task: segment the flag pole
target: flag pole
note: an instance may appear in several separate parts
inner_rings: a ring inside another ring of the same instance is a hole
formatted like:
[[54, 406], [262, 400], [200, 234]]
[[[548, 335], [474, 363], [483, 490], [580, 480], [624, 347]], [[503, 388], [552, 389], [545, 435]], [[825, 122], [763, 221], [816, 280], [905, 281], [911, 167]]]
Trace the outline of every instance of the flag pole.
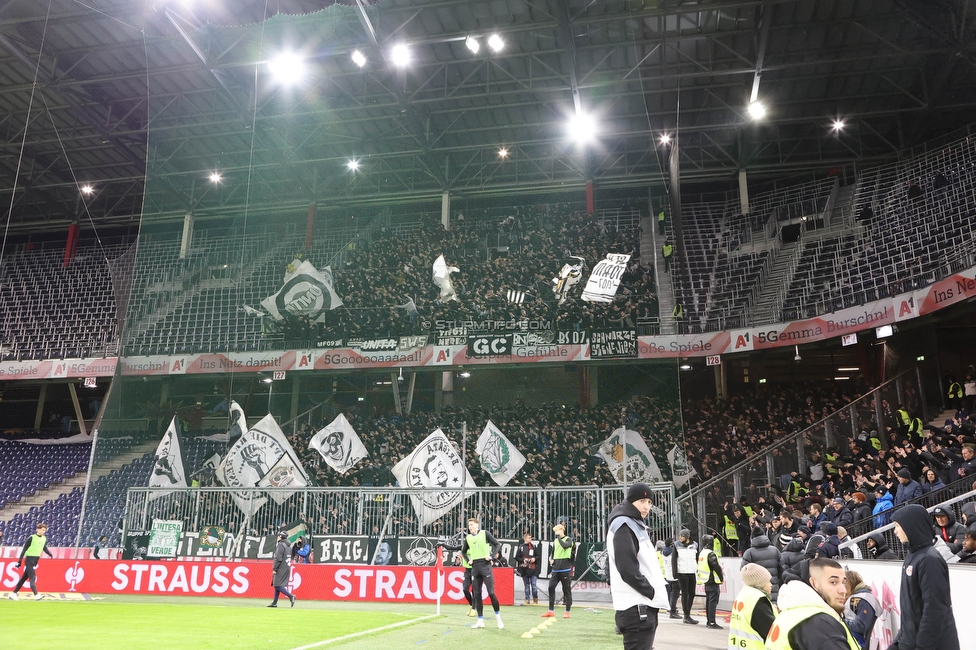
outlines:
[[437, 590], [436, 613], [439, 617], [441, 614], [441, 600], [443, 589], [442, 583], [444, 574], [443, 567], [443, 552], [444, 550], [442, 546], [437, 546], [437, 553], [436, 568]]

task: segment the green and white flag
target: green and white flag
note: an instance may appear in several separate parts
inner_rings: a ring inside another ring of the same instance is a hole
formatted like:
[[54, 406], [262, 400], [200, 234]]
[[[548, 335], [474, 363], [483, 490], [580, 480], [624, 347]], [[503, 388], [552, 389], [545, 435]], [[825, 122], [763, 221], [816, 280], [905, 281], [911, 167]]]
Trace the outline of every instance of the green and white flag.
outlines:
[[663, 476], [654, 458], [642, 437], [639, 433], [622, 427], [615, 430], [600, 446], [600, 454], [606, 462], [612, 474], [619, 484], [640, 482], [651, 483], [663, 482]]
[[482, 467], [498, 485], [503, 486], [522, 468], [526, 461], [525, 457], [519, 451], [495, 425], [489, 420], [483, 432], [477, 441], [476, 452], [480, 458]]
[[672, 470], [672, 478], [675, 488], [679, 489], [685, 485], [689, 480], [697, 476], [697, 472], [688, 460], [684, 451], [676, 444], [668, 453], [668, 458], [669, 464]]
[[178, 547], [180, 537], [182, 533], [182, 521], [174, 520], [164, 520], [154, 519], [152, 523], [147, 554], [148, 557], [175, 557]]

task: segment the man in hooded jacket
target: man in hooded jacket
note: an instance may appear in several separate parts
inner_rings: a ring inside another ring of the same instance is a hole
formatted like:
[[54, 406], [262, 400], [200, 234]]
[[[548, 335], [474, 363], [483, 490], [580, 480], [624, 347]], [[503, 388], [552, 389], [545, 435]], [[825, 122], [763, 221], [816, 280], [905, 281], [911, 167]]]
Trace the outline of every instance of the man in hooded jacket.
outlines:
[[275, 551], [273, 561], [273, 576], [272, 585], [274, 589], [274, 598], [272, 603], [266, 607], [276, 608], [280, 594], [289, 598], [291, 606], [294, 607], [296, 599], [294, 595], [289, 592], [287, 588], [290, 580], [290, 570], [289, 561], [291, 554], [291, 545], [288, 539], [288, 533], [282, 530], [278, 536], [278, 542]]
[[957, 553], [961, 550], [963, 539], [967, 531], [966, 527], [956, 521], [954, 513], [950, 507], [938, 506], [932, 510], [931, 514], [933, 522], [933, 528], [936, 536], [944, 541], [953, 554]]
[[960, 646], [952, 609], [948, 568], [946, 562], [935, 548], [931, 519], [925, 508], [916, 504], [910, 504], [894, 513], [895, 532], [901, 542], [908, 544], [909, 552], [903, 563], [900, 596], [901, 629], [889, 650], [959, 650]]
[[809, 579], [809, 564], [816, 557], [819, 550], [825, 539], [824, 535], [816, 534], [809, 537], [804, 552], [804, 557], [791, 567], [783, 572], [782, 577], [784, 585], [795, 580], [800, 580], [807, 583]]
[[610, 587], [617, 629], [623, 636], [624, 650], [649, 650], [653, 647], [658, 621], [658, 610], [668, 607], [666, 583], [652, 543], [643, 520], [649, 513], [652, 505], [650, 488], [644, 483], [634, 483], [627, 491], [626, 499], [613, 508], [608, 521], [607, 545], [610, 574]]
[[766, 569], [770, 574], [771, 591], [770, 596], [772, 602], [776, 602], [781, 581], [780, 567], [781, 563], [781, 553], [776, 547], [772, 546], [768, 537], [761, 528], [756, 527], [753, 531], [751, 546], [743, 555], [740, 569], [750, 563], [758, 564]]
[[889, 547], [884, 537], [881, 533], [873, 533], [867, 538], [866, 545], [868, 551], [876, 560], [898, 560], [897, 556]]

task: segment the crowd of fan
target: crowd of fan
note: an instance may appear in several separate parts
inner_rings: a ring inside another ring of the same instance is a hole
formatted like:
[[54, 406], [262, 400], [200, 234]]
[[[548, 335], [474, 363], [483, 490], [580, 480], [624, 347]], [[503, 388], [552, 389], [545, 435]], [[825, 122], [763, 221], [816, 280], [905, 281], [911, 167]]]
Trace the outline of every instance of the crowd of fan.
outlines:
[[[323, 323], [312, 323], [301, 319], [265, 320], [265, 327], [283, 334], [287, 340], [313, 340], [321, 338], [376, 338], [431, 334], [430, 324], [438, 321], [541, 320], [553, 322], [562, 330], [634, 327], [639, 319], [658, 315], [652, 272], [639, 262], [640, 228], [620, 230], [557, 205], [514, 209], [512, 214], [502, 219], [469, 219], [446, 231], [438, 222], [426, 221], [412, 234], [384, 230], [374, 233], [369, 242], [356, 250], [348, 266], [333, 270], [335, 287], [345, 306], [328, 312]], [[585, 303], [579, 297], [591, 269], [609, 253], [633, 254], [613, 303]], [[566, 262], [574, 262], [573, 255], [586, 261], [582, 276], [563, 305], [557, 304], [552, 282]], [[432, 279], [432, 263], [440, 254], [459, 271], [450, 275], [458, 299], [439, 302], [440, 292]], [[522, 302], [509, 300], [509, 290], [524, 293]]]

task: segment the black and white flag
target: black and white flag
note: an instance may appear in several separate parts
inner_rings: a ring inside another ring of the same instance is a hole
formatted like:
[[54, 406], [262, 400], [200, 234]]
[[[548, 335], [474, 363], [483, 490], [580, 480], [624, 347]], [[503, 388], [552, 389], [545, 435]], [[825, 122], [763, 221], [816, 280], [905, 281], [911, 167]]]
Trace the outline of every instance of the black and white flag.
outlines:
[[303, 317], [316, 322], [324, 322], [325, 312], [344, 305], [334, 291], [332, 273], [329, 266], [320, 271], [307, 260], [296, 259], [287, 266], [283, 287], [274, 295], [264, 299], [261, 304], [274, 319], [282, 320], [288, 316]]
[[369, 456], [356, 431], [341, 412], [330, 424], [315, 434], [309, 443], [309, 447], [318, 451], [327, 464], [341, 474], [346, 473], [358, 461]]
[[618, 254], [608, 253], [605, 259], [596, 264], [582, 293], [582, 300], [590, 302], [602, 302], [607, 303], [612, 302], [618, 288], [622, 275], [626, 270], [627, 264], [631, 256], [627, 254]]
[[392, 473], [402, 487], [419, 488], [425, 489], [422, 493], [412, 493], [410, 497], [421, 526], [426, 526], [434, 522], [460, 502], [461, 498], [461, 489], [474, 489], [476, 485], [464, 466], [459, 452], [439, 427], [433, 432], [408, 455], [393, 467]]
[[554, 294], [560, 305], [564, 303], [568, 295], [570, 289], [579, 282], [585, 262], [583, 258], [573, 256], [564, 264], [557, 277], [552, 280]]
[[[187, 488], [186, 471], [184, 467], [178, 421], [175, 415], [156, 449], [154, 466], [149, 482], [149, 488]], [[151, 500], [166, 495], [167, 491], [151, 491], [148, 498]]]
[[669, 463], [672, 470], [672, 478], [675, 488], [679, 489], [685, 485], [688, 481], [697, 476], [697, 473], [693, 466], [688, 460], [686, 453], [676, 444], [667, 454]]
[[[268, 493], [280, 505], [299, 489], [311, 483], [298, 457], [272, 415], [268, 414], [253, 427], [248, 430], [231, 446], [216, 472], [217, 481], [230, 488], [296, 488], [292, 491], [276, 491]], [[266, 498], [253, 494], [248, 489], [232, 493], [235, 502], [247, 514], [252, 515], [267, 502]]]

